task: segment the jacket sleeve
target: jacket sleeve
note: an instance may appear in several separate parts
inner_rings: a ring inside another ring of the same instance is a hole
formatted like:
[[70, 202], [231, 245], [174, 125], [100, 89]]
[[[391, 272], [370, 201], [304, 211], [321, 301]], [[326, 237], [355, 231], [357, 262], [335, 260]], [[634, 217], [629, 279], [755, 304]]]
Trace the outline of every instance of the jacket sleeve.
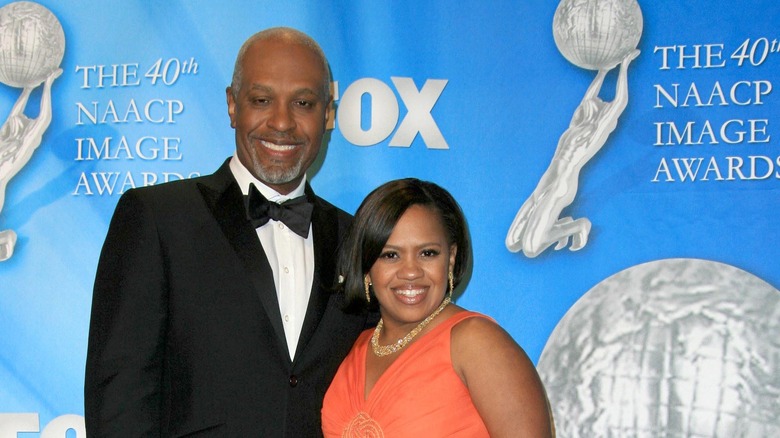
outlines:
[[137, 190], [130, 190], [121, 197], [111, 221], [106, 239], [99, 259], [93, 293], [85, 379], [85, 419], [88, 437], [160, 436], [161, 391], [167, 307], [167, 288], [164, 262], [154, 212], [143, 201]]

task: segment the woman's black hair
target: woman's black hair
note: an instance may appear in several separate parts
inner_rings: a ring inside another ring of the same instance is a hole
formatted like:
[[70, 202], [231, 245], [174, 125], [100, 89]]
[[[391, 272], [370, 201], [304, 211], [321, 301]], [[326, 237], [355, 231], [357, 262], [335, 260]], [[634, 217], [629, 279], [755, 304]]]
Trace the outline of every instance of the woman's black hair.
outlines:
[[364, 278], [378, 258], [399, 219], [410, 206], [417, 205], [429, 208], [439, 216], [447, 234], [447, 243], [456, 245], [457, 249], [453, 271], [453, 282], [456, 287], [461, 281], [471, 260], [471, 250], [466, 221], [461, 209], [450, 193], [436, 184], [414, 178], [407, 178], [388, 182], [373, 190], [362, 202], [340, 247], [337, 264], [338, 287], [344, 291], [347, 309], [354, 310], [365, 308], [377, 309], [377, 301], [373, 296], [370, 304], [366, 303]]

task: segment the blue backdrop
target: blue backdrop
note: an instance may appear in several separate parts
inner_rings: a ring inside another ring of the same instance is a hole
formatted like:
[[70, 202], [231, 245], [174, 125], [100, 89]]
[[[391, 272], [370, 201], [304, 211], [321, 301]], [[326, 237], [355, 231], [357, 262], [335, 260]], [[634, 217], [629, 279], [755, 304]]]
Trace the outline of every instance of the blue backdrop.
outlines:
[[[235, 148], [224, 101], [236, 52], [247, 36], [266, 27], [284, 25], [304, 30], [320, 43], [330, 60], [341, 113], [311, 181], [316, 192], [351, 213], [370, 190], [389, 179], [412, 176], [436, 182], [450, 190], [465, 210], [474, 244], [474, 266], [469, 286], [456, 301], [464, 307], [491, 315], [514, 336], [536, 363], [557, 322], [584, 293], [613, 274], [642, 263], [669, 258], [697, 258], [733, 265], [780, 288], [780, 230], [773, 217], [780, 209], [780, 100], [776, 86], [780, 64], [777, 29], [780, 4], [772, 0], [659, 2], [640, 0], [644, 23], [639, 56], [629, 67], [629, 102], [607, 144], [582, 170], [577, 198], [565, 212], [593, 221], [588, 246], [577, 252], [548, 250], [533, 259], [507, 250], [504, 244], [509, 225], [549, 164], [558, 141], [595, 73], [570, 64], [557, 49], [551, 32], [555, 1], [375, 1], [224, 1], [164, 1], [37, 0], [59, 19], [65, 34], [64, 74], [53, 85], [53, 120], [29, 163], [10, 181], [0, 219], [0, 229], [14, 229], [19, 237], [13, 256], [0, 265], [0, 430], [23, 421], [6, 413], [37, 413], [41, 431], [57, 417], [74, 431], [83, 412], [83, 375], [92, 286], [99, 251], [118, 196], [129, 187], [213, 172]], [[0, 84], [0, 112], [8, 114], [21, 89]], [[409, 123], [428, 121], [411, 142], [395, 135], [410, 113]], [[611, 99], [615, 72], [606, 79], [604, 98]], [[413, 99], [428, 90], [432, 109]]]

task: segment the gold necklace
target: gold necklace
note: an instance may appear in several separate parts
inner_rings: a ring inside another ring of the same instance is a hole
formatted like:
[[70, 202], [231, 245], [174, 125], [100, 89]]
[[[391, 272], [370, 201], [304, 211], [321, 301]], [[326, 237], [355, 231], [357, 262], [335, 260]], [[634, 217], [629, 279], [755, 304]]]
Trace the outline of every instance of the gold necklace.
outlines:
[[372, 349], [375, 355], [379, 357], [383, 357], [395, 353], [403, 348], [425, 327], [452, 301], [447, 295], [440, 305], [432, 314], [427, 317], [405, 336], [401, 338], [395, 343], [384, 346], [379, 345], [378, 340], [383, 327], [383, 319], [381, 319], [375, 329], [370, 341]]

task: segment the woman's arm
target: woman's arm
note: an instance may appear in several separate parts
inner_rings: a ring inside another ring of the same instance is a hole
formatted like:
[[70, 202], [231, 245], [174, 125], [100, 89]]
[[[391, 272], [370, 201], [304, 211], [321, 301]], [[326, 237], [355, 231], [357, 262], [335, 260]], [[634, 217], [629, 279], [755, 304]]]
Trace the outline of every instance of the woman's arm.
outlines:
[[451, 353], [454, 368], [468, 388], [472, 399], [486, 426], [492, 437], [529, 437], [538, 438], [554, 436], [554, 429], [545, 390], [533, 364], [521, 348], [506, 331], [492, 321], [482, 318], [470, 318], [453, 327]]

